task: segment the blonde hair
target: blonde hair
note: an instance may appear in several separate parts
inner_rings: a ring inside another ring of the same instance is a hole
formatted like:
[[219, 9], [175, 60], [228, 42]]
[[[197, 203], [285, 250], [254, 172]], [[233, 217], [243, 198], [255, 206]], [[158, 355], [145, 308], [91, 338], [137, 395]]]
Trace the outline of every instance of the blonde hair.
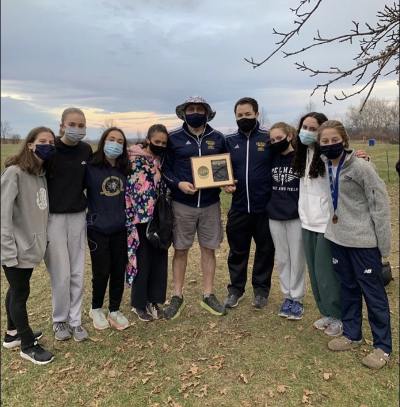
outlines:
[[[82, 116], [86, 120], [84, 112], [81, 109], [73, 107], [69, 107], [71, 108], [66, 108], [63, 112], [61, 116], [61, 124], [64, 124], [68, 115], [73, 114], [78, 114]], [[60, 127], [59, 133], [61, 137], [64, 133], [64, 132]]]
[[280, 129], [284, 132], [286, 136], [291, 135], [292, 135], [292, 140], [291, 138], [290, 143], [294, 149], [296, 147], [297, 131], [294, 126], [292, 126], [284, 122], [277, 122], [270, 127], [269, 131], [273, 130], [274, 129]]
[[321, 135], [323, 131], [323, 130], [330, 129], [335, 129], [339, 134], [342, 138], [344, 143], [344, 147], [347, 148], [349, 147], [349, 141], [350, 139], [342, 123], [336, 120], [329, 120], [325, 122], [318, 128], [317, 139], [318, 143], [320, 143]]

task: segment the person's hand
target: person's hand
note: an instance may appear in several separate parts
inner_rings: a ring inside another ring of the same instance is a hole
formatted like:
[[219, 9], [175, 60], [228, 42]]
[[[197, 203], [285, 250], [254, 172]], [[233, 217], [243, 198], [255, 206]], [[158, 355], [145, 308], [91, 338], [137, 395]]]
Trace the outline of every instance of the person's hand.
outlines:
[[367, 161], [370, 161], [370, 158], [365, 150], [356, 150], [355, 153], [356, 157], [361, 158]]
[[194, 194], [198, 191], [197, 190], [191, 183], [185, 181], [181, 181], [178, 185], [179, 189], [185, 194], [193, 195]]
[[[230, 194], [234, 193], [236, 189], [236, 185], [228, 185], [223, 187], [225, 192], [228, 194]], [[235, 180], [234, 181], [235, 184], [239, 181]]]

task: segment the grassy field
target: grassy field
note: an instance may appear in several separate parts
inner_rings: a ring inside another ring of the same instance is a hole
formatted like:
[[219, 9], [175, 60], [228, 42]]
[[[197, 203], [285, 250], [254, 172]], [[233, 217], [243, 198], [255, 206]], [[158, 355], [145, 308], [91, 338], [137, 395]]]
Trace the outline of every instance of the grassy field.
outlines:
[[[359, 350], [333, 354], [327, 347], [328, 338], [312, 328], [312, 322], [319, 317], [308, 281], [304, 318], [300, 321], [288, 321], [277, 316], [277, 311], [282, 300], [277, 273], [273, 274], [272, 288], [267, 308], [257, 311], [251, 307], [252, 295], [250, 277], [247, 286], [248, 291], [237, 309], [231, 310], [226, 317], [214, 317], [201, 308], [202, 280], [199, 264], [199, 249], [196, 244], [190, 252], [184, 292], [187, 305], [180, 318], [174, 321], [140, 322], [133, 314], [129, 305], [129, 290], [125, 291], [121, 309], [132, 323], [130, 328], [121, 332], [109, 329], [101, 332], [95, 330], [88, 315], [91, 299], [90, 260], [87, 252], [86, 269], [86, 293], [83, 305], [83, 322], [89, 332], [91, 340], [84, 343], [55, 341], [52, 331], [50, 286], [47, 272], [43, 264], [35, 270], [31, 282], [31, 293], [28, 305], [31, 327], [45, 331], [41, 343], [56, 355], [54, 362], [46, 366], [37, 366], [19, 357], [19, 349], [10, 351], [3, 348], [1, 359], [2, 406], [66, 407], [73, 406], [103, 407], [224, 406], [296, 407], [300, 406], [347, 407], [393, 407], [399, 405], [399, 198], [398, 194], [399, 180], [394, 168], [399, 154], [397, 145], [378, 144], [374, 147], [366, 147], [382, 178], [386, 181], [392, 204], [393, 249], [390, 257], [395, 279], [387, 288], [392, 315], [393, 351], [389, 365], [377, 372], [365, 368], [360, 361], [371, 349], [371, 334], [365, 312], [363, 332], [365, 341]], [[229, 278], [226, 263], [228, 248], [226, 239], [217, 253], [217, 270], [214, 293], [222, 300], [225, 296]], [[7, 329], [3, 302], [8, 283], [1, 279], [2, 308], [1, 323], [3, 332]], [[223, 217], [225, 221], [230, 198], [222, 192]], [[5, 156], [12, 153], [12, 146], [2, 146], [2, 169]], [[170, 273], [168, 291], [168, 298], [173, 287]], [[387, 168], [387, 154], [389, 161], [389, 174]]]

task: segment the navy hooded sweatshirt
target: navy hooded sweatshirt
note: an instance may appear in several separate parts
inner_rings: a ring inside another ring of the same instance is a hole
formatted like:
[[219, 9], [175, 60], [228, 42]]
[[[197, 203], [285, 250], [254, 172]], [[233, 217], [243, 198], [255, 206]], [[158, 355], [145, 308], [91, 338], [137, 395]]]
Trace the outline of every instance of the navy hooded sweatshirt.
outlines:
[[87, 225], [88, 229], [93, 229], [104, 234], [110, 234], [121, 231], [125, 228], [125, 222], [126, 218], [125, 211], [125, 197], [126, 177], [118, 169], [107, 162], [104, 166], [96, 165], [92, 163], [88, 163], [86, 167], [86, 176], [85, 180], [87, 192], [87, 202], [88, 206], [87, 219]]
[[285, 155], [281, 154], [273, 154], [272, 173], [272, 191], [271, 198], [268, 204], [267, 209], [268, 216], [270, 219], [282, 221], [295, 219], [299, 217], [298, 211], [299, 189], [299, 179], [293, 172], [292, 163], [295, 152], [293, 151]]

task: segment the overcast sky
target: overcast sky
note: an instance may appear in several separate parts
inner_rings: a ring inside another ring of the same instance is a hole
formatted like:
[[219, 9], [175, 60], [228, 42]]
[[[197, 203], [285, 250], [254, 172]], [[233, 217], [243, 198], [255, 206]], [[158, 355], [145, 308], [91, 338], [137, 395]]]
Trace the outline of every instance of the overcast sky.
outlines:
[[[168, 0], [73, 0], [68, 2], [51, 0], [4, 0], [1, 4], [1, 121], [5, 120], [23, 137], [35, 126], [46, 125], [58, 132], [61, 113], [66, 107], [81, 107], [86, 114], [89, 139], [99, 138], [99, 128], [105, 118], [113, 118], [128, 136], [135, 136], [138, 131], [145, 133], [151, 124], [162, 123], [171, 129], [182, 124], [175, 114], [175, 107], [191, 95], [202, 95], [217, 113], [210, 125], [224, 132], [236, 127], [233, 108], [236, 101], [243, 96], [254, 97], [267, 112], [271, 124], [278, 121], [293, 122], [311, 100], [319, 110], [331, 118], [339, 118], [350, 104], [358, 105], [360, 98], [356, 97], [347, 102], [335, 102], [333, 95], [350, 89], [352, 81], [343, 82], [329, 92], [332, 105], [323, 105], [321, 91], [309, 99], [313, 86], [323, 81], [296, 70], [293, 63], [304, 61], [312, 67], [327, 68], [332, 66], [349, 67], [357, 47], [338, 45], [317, 48], [299, 56], [285, 59], [278, 53], [267, 63], [254, 70], [243, 58], [263, 60], [274, 48], [279, 38], [271, 33], [273, 28], [282, 31], [291, 30], [295, 15], [288, 9], [298, 4], [297, 0]], [[308, 44], [319, 29], [323, 36], [345, 33], [352, 27], [351, 20], [374, 23], [377, 10], [382, 9], [383, 0], [324, 0], [318, 12], [287, 48], [288, 52]], [[382, 79], [372, 96], [393, 100], [398, 96], [397, 77], [391, 76]]]

